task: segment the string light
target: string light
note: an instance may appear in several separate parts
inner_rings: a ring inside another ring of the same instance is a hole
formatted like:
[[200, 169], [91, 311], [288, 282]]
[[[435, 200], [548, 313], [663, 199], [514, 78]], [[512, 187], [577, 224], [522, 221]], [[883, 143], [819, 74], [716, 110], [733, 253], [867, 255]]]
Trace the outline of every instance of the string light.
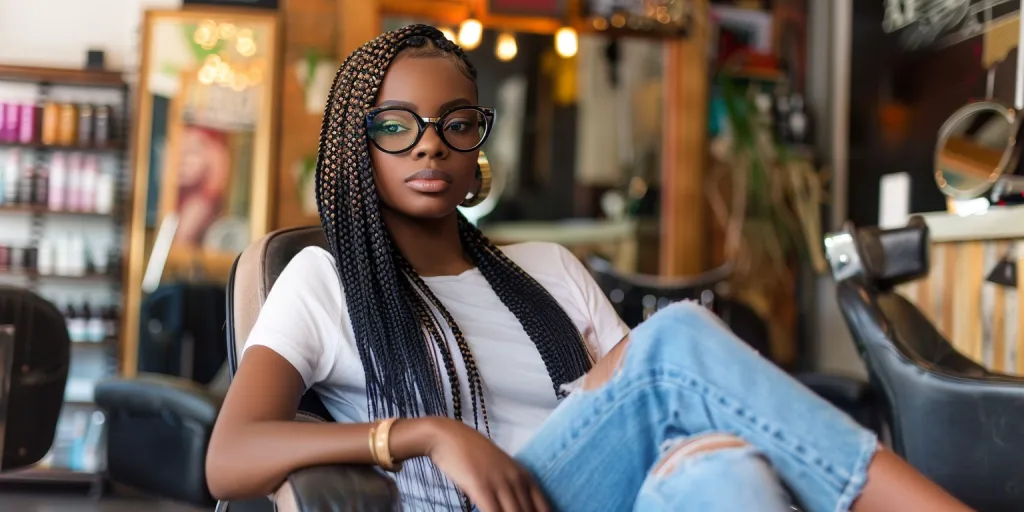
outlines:
[[461, 23], [458, 35], [458, 44], [465, 50], [470, 51], [476, 49], [480, 44], [482, 39], [483, 27], [480, 21], [470, 18]]
[[570, 58], [575, 56], [578, 51], [578, 37], [575, 29], [568, 27], [562, 27], [555, 33], [555, 47], [557, 54], [564, 58]]
[[497, 59], [502, 62], [508, 62], [512, 60], [516, 57], [518, 49], [516, 40], [513, 34], [506, 32], [502, 32], [497, 38], [495, 52]]

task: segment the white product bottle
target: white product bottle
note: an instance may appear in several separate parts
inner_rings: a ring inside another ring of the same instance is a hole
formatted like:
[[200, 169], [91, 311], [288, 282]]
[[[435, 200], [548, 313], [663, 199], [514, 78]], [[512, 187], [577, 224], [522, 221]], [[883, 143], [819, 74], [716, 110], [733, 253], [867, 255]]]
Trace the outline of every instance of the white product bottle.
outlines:
[[80, 234], [76, 234], [71, 237], [69, 244], [69, 257], [70, 275], [75, 276], [84, 276], [86, 267], [85, 263], [86, 257], [86, 252], [84, 237]]
[[48, 238], [44, 238], [40, 243], [37, 262], [38, 272], [43, 275], [52, 275], [55, 271], [55, 245], [52, 239]]
[[55, 260], [55, 271], [56, 275], [65, 276], [71, 275], [70, 254], [70, 235], [63, 236], [53, 240]]
[[86, 212], [95, 212], [95, 204], [98, 167], [97, 159], [95, 155], [86, 155], [84, 159], [81, 174], [81, 188], [79, 194], [79, 201], [80, 210]]
[[97, 213], [105, 215], [111, 214], [113, 210], [113, 206], [115, 189], [114, 171], [107, 166], [105, 166], [98, 174], [96, 186], [95, 209]]
[[48, 208], [53, 211], [60, 211], [66, 208], [67, 185], [68, 177], [67, 160], [64, 153], [57, 152], [52, 155], [50, 166], [48, 197]]
[[21, 155], [19, 150], [15, 149], [10, 151], [7, 156], [7, 160], [3, 174], [4, 186], [3, 186], [5, 198], [4, 199], [6, 204], [15, 204], [18, 200], [19, 185]]

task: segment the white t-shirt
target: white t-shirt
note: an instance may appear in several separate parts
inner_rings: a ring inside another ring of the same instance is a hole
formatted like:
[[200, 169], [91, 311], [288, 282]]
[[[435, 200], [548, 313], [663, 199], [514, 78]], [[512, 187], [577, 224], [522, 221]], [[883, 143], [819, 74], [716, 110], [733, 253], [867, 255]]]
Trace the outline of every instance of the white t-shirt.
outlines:
[[[299, 252], [283, 271], [270, 292], [244, 348], [260, 344], [274, 350], [296, 368], [308, 389], [314, 389], [337, 422], [369, 422], [364, 373], [347, 311], [346, 300], [332, 256], [324, 249], [311, 247]], [[476, 361], [482, 379], [492, 440], [509, 454], [518, 451], [558, 405], [553, 384], [536, 347], [513, 314], [503, 304], [478, 269], [471, 269], [459, 275], [422, 278], [460, 327]], [[607, 354], [629, 331], [581, 262], [565, 248], [557, 244], [532, 242], [503, 247], [503, 252], [548, 291], [563, 308], [582, 335], [595, 360]], [[461, 381], [464, 422], [473, 424], [464, 364], [445, 322], [438, 316], [438, 323], [443, 327]], [[447, 379], [442, 379], [449, 404], [452, 399]]]

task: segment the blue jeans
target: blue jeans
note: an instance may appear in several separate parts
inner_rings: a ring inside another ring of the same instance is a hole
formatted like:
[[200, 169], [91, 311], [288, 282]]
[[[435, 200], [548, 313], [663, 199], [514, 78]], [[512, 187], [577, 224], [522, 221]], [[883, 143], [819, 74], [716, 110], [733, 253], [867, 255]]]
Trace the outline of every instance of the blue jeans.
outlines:
[[[534, 475], [556, 510], [565, 512], [586, 511], [775, 511], [789, 508], [781, 497], [781, 479], [800, 506], [809, 512], [847, 511], [865, 484], [868, 466], [878, 446], [876, 436], [766, 360], [733, 335], [721, 321], [699, 305], [679, 302], [663, 309], [634, 330], [618, 368], [608, 382], [591, 390], [577, 389], [566, 398], [515, 458]], [[670, 474], [651, 472], [661, 458], [664, 447], [707, 433], [728, 433], [740, 438], [750, 446], [706, 453], [676, 467]]]

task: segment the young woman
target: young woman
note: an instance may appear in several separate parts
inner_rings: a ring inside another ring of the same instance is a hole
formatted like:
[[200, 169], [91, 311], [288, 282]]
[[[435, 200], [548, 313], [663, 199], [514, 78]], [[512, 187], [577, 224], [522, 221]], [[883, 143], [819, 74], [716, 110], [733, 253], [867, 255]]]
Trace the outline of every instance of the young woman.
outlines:
[[[877, 444], [875, 437], [747, 348], [711, 315], [693, 304], [671, 305], [630, 334], [579, 261], [560, 245], [533, 243], [497, 248], [456, 212], [461, 202], [478, 200], [485, 180], [475, 162], [493, 123], [493, 110], [478, 106], [474, 69], [461, 51], [431, 26], [411, 26], [380, 36], [352, 54], [339, 70], [325, 114], [316, 179], [318, 206], [330, 251], [310, 247], [296, 256], [278, 279], [251, 334], [212, 438], [206, 463], [210, 490], [222, 500], [271, 494], [294, 469], [323, 464], [376, 464], [395, 473], [406, 510], [440, 510], [476, 507], [482, 511], [694, 511], [789, 510], [789, 495], [809, 511], [965, 510], [955, 500]], [[301, 393], [313, 387], [338, 423], [314, 424], [292, 422]]]

